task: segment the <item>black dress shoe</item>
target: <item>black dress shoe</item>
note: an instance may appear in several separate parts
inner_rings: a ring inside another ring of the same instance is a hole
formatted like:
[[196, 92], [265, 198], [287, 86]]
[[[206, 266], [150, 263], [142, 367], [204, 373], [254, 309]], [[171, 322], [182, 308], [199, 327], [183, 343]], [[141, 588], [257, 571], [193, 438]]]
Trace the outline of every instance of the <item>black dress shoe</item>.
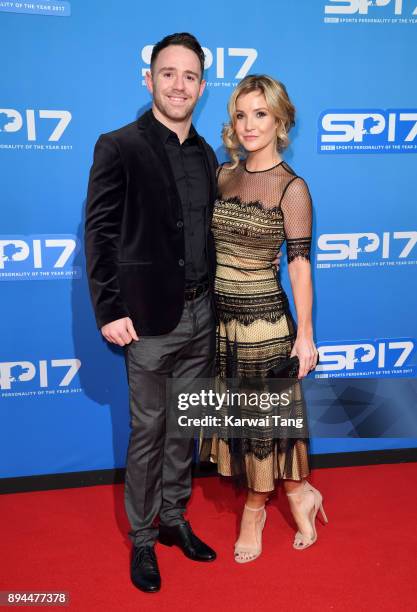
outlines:
[[139, 589], [145, 592], [155, 592], [159, 591], [161, 584], [161, 580], [156, 556], [152, 545], [133, 547], [131, 565], [131, 579], [134, 585]]
[[197, 561], [213, 561], [216, 557], [216, 552], [198, 538], [193, 532], [189, 523], [187, 521], [178, 525], [172, 526], [159, 525], [159, 541], [160, 543], [168, 546], [177, 545], [188, 558]]

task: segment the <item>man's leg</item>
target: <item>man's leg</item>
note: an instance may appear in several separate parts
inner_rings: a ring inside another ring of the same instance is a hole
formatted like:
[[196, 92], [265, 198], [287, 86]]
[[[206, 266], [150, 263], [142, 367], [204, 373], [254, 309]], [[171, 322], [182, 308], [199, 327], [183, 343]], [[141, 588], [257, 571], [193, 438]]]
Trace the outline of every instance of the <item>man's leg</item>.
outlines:
[[[185, 306], [189, 323], [189, 340], [176, 355], [172, 376], [176, 379], [210, 378], [213, 374], [215, 354], [215, 322], [208, 293], [194, 300], [186, 301]], [[165, 436], [162, 475], [162, 506], [160, 512], [161, 523], [167, 526], [174, 526], [184, 522], [183, 514], [191, 494], [191, 469], [194, 441], [185, 437], [172, 436], [168, 430]], [[167, 404], [167, 411], [175, 408], [171, 405]]]
[[166, 429], [166, 389], [167, 379], [173, 375], [177, 354], [189, 343], [193, 333], [193, 318], [190, 314], [190, 309], [185, 305], [181, 318], [176, 328], [169, 333], [159, 336], [142, 336], [139, 340], [128, 345], [125, 349], [125, 355], [129, 386], [131, 425], [131, 432], [128, 450], [125, 484], [125, 506], [131, 527], [130, 536], [135, 546], [152, 545], [156, 539], [158, 531], [153, 525], [161, 507], [162, 499], [162, 467]]
[[164, 371], [168, 364], [162, 364], [161, 351], [158, 342], [151, 342], [154, 338], [142, 338], [137, 342], [132, 342], [125, 350], [129, 387], [130, 419], [131, 431], [128, 450], [125, 483], [125, 505], [131, 528], [129, 534], [135, 546], [151, 545], [155, 542], [158, 532], [153, 525], [161, 504], [161, 484], [163, 451], [165, 431], [165, 391], [168, 372]]

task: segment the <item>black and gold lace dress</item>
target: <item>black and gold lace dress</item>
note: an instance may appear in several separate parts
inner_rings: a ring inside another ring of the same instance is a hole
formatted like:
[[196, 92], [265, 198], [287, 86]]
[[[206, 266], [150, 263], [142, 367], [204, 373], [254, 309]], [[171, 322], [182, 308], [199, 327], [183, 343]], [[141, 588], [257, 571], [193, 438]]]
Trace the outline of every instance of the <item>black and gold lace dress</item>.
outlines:
[[[272, 263], [284, 241], [286, 240], [288, 264], [299, 256], [309, 261], [310, 253], [312, 217], [311, 198], [306, 184], [284, 161], [265, 171], [250, 172], [242, 160], [235, 170], [223, 165], [218, 172], [218, 196], [214, 210], [212, 228], [216, 244], [217, 262], [215, 294], [219, 323], [217, 337], [217, 376], [223, 379], [263, 378], [275, 367], [290, 356], [296, 333], [295, 324], [290, 312], [287, 297], [281, 286]], [[285, 438], [272, 434], [270, 438], [258, 438], [252, 435], [237, 440], [227, 436], [215, 435], [210, 444], [210, 459], [217, 463], [219, 473], [226, 476], [237, 476], [245, 485], [258, 492], [266, 492], [274, 489], [276, 480], [281, 478], [300, 480], [310, 473], [309, 463], [308, 436]], [[306, 421], [301, 389], [298, 381], [295, 386], [295, 399], [291, 412]]]

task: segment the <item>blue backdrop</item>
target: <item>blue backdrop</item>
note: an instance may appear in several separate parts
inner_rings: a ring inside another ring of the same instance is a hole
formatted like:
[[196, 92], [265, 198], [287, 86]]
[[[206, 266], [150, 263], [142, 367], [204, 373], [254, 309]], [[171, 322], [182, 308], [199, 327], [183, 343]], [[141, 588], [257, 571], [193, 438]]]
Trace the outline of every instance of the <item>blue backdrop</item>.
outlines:
[[[2, 66], [0, 122], [1, 207], [0, 258], [1, 303], [0, 308], [0, 477], [123, 467], [128, 437], [128, 411], [124, 364], [120, 351], [105, 344], [96, 329], [88, 295], [82, 248], [85, 193], [94, 144], [99, 134], [128, 123], [150, 106], [150, 98], [142, 80], [149, 63], [151, 45], [168, 33], [191, 30], [206, 48], [208, 87], [195, 115], [195, 124], [224, 161], [219, 130], [227, 118], [225, 106], [235, 84], [248, 73], [264, 72], [284, 81], [298, 112], [286, 160], [309, 184], [315, 206], [314, 233], [315, 330], [322, 361], [316, 377], [415, 377], [417, 236], [415, 190], [415, 154], [417, 150], [417, 84], [415, 75], [417, 0], [264, 0], [258, 3], [213, 0], [204, 6], [193, 1], [148, 3], [112, 0], [19, 2], [0, 0]], [[416, 446], [417, 439], [387, 438], [387, 430], [380, 439], [313, 438], [313, 453]], [[281, 273], [288, 288], [285, 263]]]

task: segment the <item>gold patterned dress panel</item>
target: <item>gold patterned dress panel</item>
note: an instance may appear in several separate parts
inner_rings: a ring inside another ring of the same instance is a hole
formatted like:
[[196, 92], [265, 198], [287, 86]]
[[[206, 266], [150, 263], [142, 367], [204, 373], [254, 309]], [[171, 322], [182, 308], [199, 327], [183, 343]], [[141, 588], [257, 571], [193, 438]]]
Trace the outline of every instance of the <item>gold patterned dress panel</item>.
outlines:
[[[289, 263], [295, 257], [309, 258], [311, 231], [311, 201], [307, 186], [284, 161], [264, 172], [249, 172], [242, 161], [237, 168], [232, 170], [222, 166], [218, 174], [218, 194], [213, 213], [212, 229], [216, 245], [217, 263], [215, 283], [215, 297], [219, 322], [217, 333], [217, 374], [219, 379], [264, 378], [272, 368], [289, 357], [295, 340], [295, 325], [291, 315], [287, 297], [276, 275], [273, 262], [283, 242], [287, 239], [287, 255]], [[217, 463], [219, 473], [228, 476], [238, 476], [245, 485], [256, 491], [263, 492], [273, 490], [277, 478], [301, 479], [309, 474], [308, 443], [307, 439], [267, 439], [257, 440], [252, 437], [243, 440], [223, 439], [218, 436], [213, 438], [211, 445], [211, 459]], [[305, 418], [302, 402], [297, 403], [298, 416]], [[297, 384], [296, 395], [301, 399], [301, 390]]]

